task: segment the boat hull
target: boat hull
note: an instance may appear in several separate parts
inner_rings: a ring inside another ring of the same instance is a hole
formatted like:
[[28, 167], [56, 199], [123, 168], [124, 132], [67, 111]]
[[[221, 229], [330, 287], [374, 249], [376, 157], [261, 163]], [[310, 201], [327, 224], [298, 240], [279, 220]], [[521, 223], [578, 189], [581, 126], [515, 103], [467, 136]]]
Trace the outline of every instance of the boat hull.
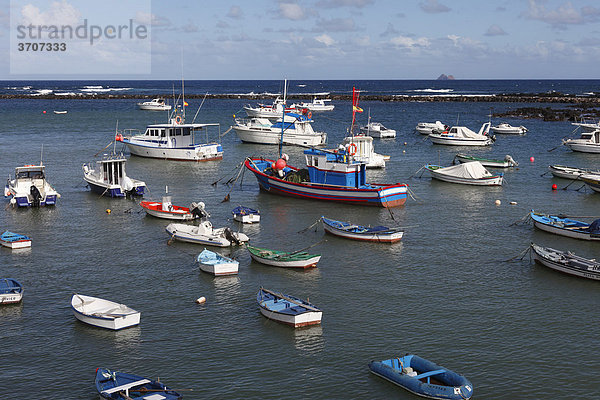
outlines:
[[432, 178], [442, 181], [450, 183], [471, 185], [478, 186], [501, 186], [503, 182], [503, 176], [495, 176], [477, 179], [473, 179], [451, 176], [444, 174], [438, 173], [434, 170], [428, 169]]
[[461, 139], [457, 138], [446, 137], [436, 134], [430, 134], [429, 139], [435, 144], [445, 145], [460, 146], [487, 146], [492, 144], [493, 142], [491, 138], [479, 139], [469, 139], [465, 138]]
[[292, 296], [270, 291], [261, 287], [257, 295], [257, 300], [261, 314], [267, 318], [296, 328], [320, 324], [322, 317], [322, 311], [307, 301], [302, 300]]
[[2, 278], [0, 281], [0, 305], [13, 304], [19, 303], [22, 300], [24, 291], [22, 284], [15, 280], [10, 278]]
[[239, 263], [235, 261], [231, 262], [226, 262], [215, 264], [207, 264], [200, 262], [199, 265], [200, 269], [205, 272], [217, 276], [222, 276], [233, 275], [238, 274], [239, 267]]
[[[122, 305], [107, 300], [94, 298], [89, 296], [74, 295], [72, 300], [71, 307], [73, 314], [77, 320], [90, 325], [111, 330], [119, 330], [138, 325], [140, 322], [141, 313], [134, 310], [125, 314], [110, 314], [111, 309], [122, 310]], [[92, 309], [96, 311], [92, 313], [84, 312], [81, 309], [86, 305], [78, 306], [83, 301], [91, 301], [100, 302], [100, 307]]]
[[233, 217], [234, 220], [243, 223], [250, 224], [255, 223], [259, 223], [260, 221], [260, 215], [256, 214], [243, 214], [245, 215], [239, 214], [234, 214]]
[[396, 131], [391, 129], [383, 131], [366, 129], [361, 129], [360, 132], [366, 135], [370, 136], [374, 138], [395, 138], [396, 136]]
[[[231, 241], [221, 235], [223, 228], [213, 230], [214, 233], [208, 234], [194, 231], [197, 227], [190, 225], [176, 223], [172, 223], [165, 228], [167, 232], [174, 239], [185, 242], [220, 247], [227, 247], [232, 245]], [[245, 234], [237, 232], [231, 232], [240, 242], [244, 242], [248, 241], [248, 237]]]
[[358, 189], [350, 187], [329, 185], [313, 183], [296, 183], [285, 181], [276, 177], [267, 175], [257, 168], [258, 163], [265, 162], [272, 163], [272, 160], [250, 159], [245, 160], [245, 166], [254, 173], [259, 185], [260, 189], [266, 192], [286, 196], [307, 199], [347, 203], [356, 205], [375, 206], [390, 208], [400, 206], [406, 202], [407, 196], [407, 185], [403, 184], [389, 185], [379, 185], [371, 184], [372, 188]]
[[594, 280], [600, 280], [600, 264], [597, 263], [592, 269], [584, 269], [580, 267], [578, 268], [576, 263], [563, 262], [557, 261], [556, 256], [552, 258], [552, 251], [556, 254], [563, 253], [552, 249], [546, 249], [532, 243], [531, 247], [533, 254], [533, 259], [538, 263], [554, 270], [571, 275]]
[[297, 316], [288, 315], [282, 314], [269, 310], [262, 306], [260, 306], [260, 311], [262, 315], [269, 319], [297, 328], [310, 326], [317, 325], [321, 323], [322, 316], [322, 312], [307, 312]]
[[165, 160], [186, 161], [192, 161], [197, 162], [219, 160], [223, 159], [223, 150], [221, 145], [215, 143], [211, 144], [197, 145], [192, 147], [180, 148], [158, 147], [154, 147], [146, 145], [133, 143], [126, 139], [121, 140], [126, 144], [131, 154], [136, 156], [161, 159]]
[[375, 232], [371, 233], [360, 233], [350, 232], [346, 230], [337, 228], [323, 221], [323, 227], [325, 232], [333, 235], [347, 239], [370, 242], [385, 243], [396, 243], [402, 240], [404, 232], [400, 231], [389, 233], [379, 233]]
[[169, 211], [162, 210], [162, 203], [158, 202], [143, 201], [139, 204], [145, 211], [149, 215], [159, 218], [171, 220], [192, 220], [197, 218], [194, 214], [190, 213], [188, 208], [173, 206], [173, 209]]
[[281, 261], [277, 260], [266, 259], [250, 253], [252, 259], [260, 263], [267, 265], [286, 268], [300, 268], [304, 269], [309, 268], [316, 267], [317, 263], [320, 261], [321, 255], [317, 255], [306, 260]]
[[458, 154], [455, 157], [456, 160], [462, 163], [465, 163], [475, 161], [479, 161], [482, 165], [486, 167], [499, 168], [508, 168], [513, 166], [509, 162], [501, 160], [484, 159], [476, 157], [469, 157]]
[[[126, 193], [122, 189], [121, 187], [113, 185], [109, 186], [100, 185], [84, 177], [85, 180], [90, 188], [91, 191], [100, 195], [108, 197], [117, 198], [122, 198], [126, 197]], [[143, 196], [145, 191], [145, 185], [143, 186], [135, 186], [132, 195]]]
[[567, 140], [567, 141], [563, 143], [573, 151], [577, 152], [590, 153], [600, 153], [600, 144], [591, 143], [587, 141], [577, 142], [580, 139], [571, 140], [571, 141]]
[[23, 297], [23, 292], [19, 292], [21, 293], [7, 294], [0, 294], [0, 304], [15, 304], [21, 302], [21, 301]]
[[553, 221], [564, 221], [564, 219], [555, 217], [538, 214], [531, 212], [530, 215], [534, 223], [535, 227], [543, 231], [554, 234], [582, 240], [600, 241], [600, 234], [596, 234], [584, 231], [589, 225], [583, 223], [579, 226], [576, 224], [562, 224], [562, 226], [553, 224]]
[[[272, 131], [256, 130], [250, 129], [244, 126], [233, 126], [233, 128], [240, 140], [246, 143], [274, 145], [279, 145], [281, 138], [281, 131]], [[285, 132], [283, 135], [283, 143], [289, 145], [315, 146], [319, 146], [326, 143], [326, 133], [306, 134], [296, 134], [292, 132]]]
[[[14, 195], [15, 203], [18, 207], [32, 207], [33, 203], [30, 199], [30, 195]], [[40, 200], [39, 205], [40, 207], [45, 206], [52, 206], [56, 205], [57, 198], [57, 194], [47, 194], [44, 198]]]
[[27, 248], [31, 247], [31, 243], [32, 243], [30, 239], [25, 239], [21, 240], [13, 241], [8, 241], [0, 240], [0, 244], [4, 247], [6, 247], [12, 249], [18, 249]]
[[592, 190], [596, 192], [600, 192], [600, 175], [592, 174], [582, 174], [578, 179], [586, 183]]

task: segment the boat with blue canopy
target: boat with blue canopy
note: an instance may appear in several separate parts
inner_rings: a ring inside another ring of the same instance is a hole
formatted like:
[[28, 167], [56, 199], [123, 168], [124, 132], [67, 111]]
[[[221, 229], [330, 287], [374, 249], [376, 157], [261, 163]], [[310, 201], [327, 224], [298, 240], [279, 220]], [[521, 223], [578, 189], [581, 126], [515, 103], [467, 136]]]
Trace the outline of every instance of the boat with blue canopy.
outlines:
[[22, 300], [24, 289], [22, 284], [18, 281], [14, 279], [10, 278], [0, 278], [0, 304], [13, 304], [18, 303]]
[[199, 264], [202, 271], [212, 274], [216, 276], [229, 275], [238, 274], [239, 262], [215, 252], [209, 250], [205, 248], [197, 257], [197, 261]]
[[14, 233], [9, 231], [5, 231], [0, 237], [0, 244], [5, 247], [13, 249], [17, 249], [31, 247], [31, 238], [25, 235]]
[[400, 241], [402, 239], [404, 232], [401, 228], [392, 228], [384, 226], [367, 227], [346, 222], [330, 219], [323, 216], [321, 218], [325, 232], [329, 233], [333, 235], [349, 239], [372, 242], [393, 243]]
[[232, 211], [233, 219], [239, 222], [251, 224], [260, 222], [260, 213], [258, 210], [248, 207], [239, 205], [241, 206], [235, 207]]
[[141, 376], [131, 374], [117, 371], [113, 371], [106, 368], [96, 368], [95, 386], [102, 399], [113, 400], [178, 400], [182, 399], [182, 395], [166, 386], [161, 382], [148, 379]]
[[459, 374], [416, 355], [408, 354], [402, 357], [393, 358], [380, 361], [373, 361], [369, 363], [369, 368], [372, 373], [393, 383], [419, 396], [435, 399], [462, 400], [469, 399], [473, 396], [473, 386], [469, 380], [463, 376]]
[[535, 227], [546, 232], [577, 239], [597, 241], [600, 240], [600, 219], [596, 219], [591, 223], [587, 223], [569, 218], [563, 215], [554, 215], [539, 213], [532, 210], [529, 215], [533, 222]]

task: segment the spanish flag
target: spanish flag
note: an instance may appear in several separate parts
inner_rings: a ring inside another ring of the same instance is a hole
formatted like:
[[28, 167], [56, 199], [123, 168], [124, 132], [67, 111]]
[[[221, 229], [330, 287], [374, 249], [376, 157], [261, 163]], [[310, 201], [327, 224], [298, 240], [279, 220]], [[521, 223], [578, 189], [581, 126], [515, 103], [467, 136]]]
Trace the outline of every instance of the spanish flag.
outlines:
[[190, 105], [188, 103], [184, 101], [183, 103], [184, 107]]
[[353, 106], [353, 111], [361, 113], [363, 112], [363, 109], [357, 106]]

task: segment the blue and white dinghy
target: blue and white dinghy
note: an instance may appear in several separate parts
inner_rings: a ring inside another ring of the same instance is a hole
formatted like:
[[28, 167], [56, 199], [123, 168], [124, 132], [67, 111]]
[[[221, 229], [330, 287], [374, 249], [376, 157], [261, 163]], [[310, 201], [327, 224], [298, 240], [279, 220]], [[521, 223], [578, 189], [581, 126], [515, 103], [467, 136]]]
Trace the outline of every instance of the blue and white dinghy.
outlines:
[[197, 257], [197, 261], [200, 265], [200, 269], [205, 272], [210, 273], [216, 276], [229, 275], [238, 274], [239, 262], [215, 252], [209, 250], [205, 248]]
[[369, 363], [369, 368], [371, 372], [419, 396], [435, 399], [442, 399], [459, 400], [470, 399], [473, 394], [473, 387], [470, 381], [463, 376], [418, 356], [408, 354], [402, 357], [394, 358], [381, 361], [373, 361]]
[[232, 210], [233, 219], [239, 222], [251, 224], [252, 223], [256, 223], [260, 222], [260, 211], [256, 210], [249, 207], [243, 206], [240, 205]]
[[307, 301], [291, 296], [265, 289], [261, 287], [257, 295], [257, 301], [259, 305], [261, 313], [268, 318], [291, 326], [295, 328], [304, 327], [321, 323], [322, 315], [322, 311]]
[[597, 219], [590, 224], [560, 215], [552, 215], [540, 213], [531, 210], [530, 215], [535, 227], [546, 232], [577, 239], [597, 241], [600, 240], [600, 219]]
[[401, 228], [391, 228], [383, 226], [367, 227], [353, 224], [349, 222], [344, 222], [331, 219], [322, 216], [321, 219], [325, 232], [348, 239], [373, 242], [394, 243], [399, 241], [402, 239], [404, 232]]
[[5, 231], [0, 237], [0, 244], [5, 247], [13, 249], [19, 249], [24, 248], [31, 247], [31, 238], [25, 235], [14, 233], [9, 231]]
[[178, 400], [182, 399], [182, 395], [164, 385], [163, 383], [144, 378], [140, 376], [116, 371], [112, 371], [106, 368], [97, 368], [96, 373], [95, 382], [96, 388], [102, 399], [117, 400]]
[[22, 284], [15, 279], [7, 278], [2, 278], [0, 281], [0, 304], [13, 304], [18, 303], [22, 300], [23, 294], [24, 289]]

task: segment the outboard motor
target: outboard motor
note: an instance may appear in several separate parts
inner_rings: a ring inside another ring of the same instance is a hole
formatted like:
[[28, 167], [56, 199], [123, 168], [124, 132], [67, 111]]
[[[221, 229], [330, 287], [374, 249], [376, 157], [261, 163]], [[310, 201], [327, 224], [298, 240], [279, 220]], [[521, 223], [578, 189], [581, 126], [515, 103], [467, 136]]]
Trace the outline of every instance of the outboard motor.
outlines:
[[520, 165], [509, 155], [506, 155], [504, 159], [507, 162], [512, 166], [516, 166]]
[[205, 205], [202, 201], [198, 203], [192, 202], [190, 206], [190, 212], [195, 216], [198, 218], [203, 219], [210, 217], [210, 214], [204, 209]]
[[30, 188], [30, 193], [32, 200], [32, 206], [39, 207], [40, 205], [41, 200], [42, 196], [38, 188], [34, 185], [33, 184]]
[[234, 244], [239, 245], [241, 244], [241, 241], [235, 236], [233, 231], [228, 227], [227, 226], [224, 230], [224, 234], [226, 239], [230, 241], [230, 242]]

